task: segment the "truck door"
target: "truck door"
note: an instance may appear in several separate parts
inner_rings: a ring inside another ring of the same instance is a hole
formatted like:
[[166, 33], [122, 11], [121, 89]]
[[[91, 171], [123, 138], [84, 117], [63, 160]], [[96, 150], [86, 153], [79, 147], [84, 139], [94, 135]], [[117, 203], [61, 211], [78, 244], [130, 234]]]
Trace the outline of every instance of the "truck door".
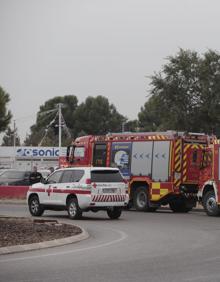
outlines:
[[107, 146], [107, 144], [105, 143], [100, 143], [102, 144], [98, 143], [100, 144], [94, 144], [93, 159], [93, 166], [105, 167], [106, 165]]
[[186, 183], [186, 182], [193, 183], [198, 183], [199, 181], [200, 171], [200, 167], [202, 159], [202, 153], [201, 146], [197, 144], [186, 144], [184, 145], [183, 162], [183, 182]]
[[144, 142], [133, 142], [132, 148], [131, 163], [131, 173], [132, 175], [141, 176], [147, 176], [151, 177], [152, 171], [152, 165], [153, 141], [148, 141]]
[[154, 141], [153, 148], [153, 154], [152, 159], [153, 157], [152, 164], [152, 177], [153, 181], [167, 182], [169, 178], [169, 174], [170, 156], [170, 146], [171, 142], [169, 141]]

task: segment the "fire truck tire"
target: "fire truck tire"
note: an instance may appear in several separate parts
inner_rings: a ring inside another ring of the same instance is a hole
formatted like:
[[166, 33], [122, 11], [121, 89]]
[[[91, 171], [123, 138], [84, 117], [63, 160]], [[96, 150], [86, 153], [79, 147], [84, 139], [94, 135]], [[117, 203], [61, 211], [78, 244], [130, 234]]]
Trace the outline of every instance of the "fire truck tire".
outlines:
[[148, 191], [146, 187], [138, 187], [134, 193], [134, 206], [136, 210], [141, 211], [153, 212], [157, 210], [157, 207], [151, 207], [149, 206], [149, 202]]
[[71, 198], [68, 200], [67, 207], [68, 215], [70, 219], [80, 219], [82, 216], [82, 211], [79, 206], [78, 203], [77, 199], [75, 198]]
[[186, 213], [192, 210], [193, 206], [190, 207], [188, 204], [186, 199], [182, 198], [181, 198], [171, 202], [169, 204], [171, 210], [175, 213]]
[[34, 196], [31, 196], [28, 202], [29, 208], [29, 210], [32, 216], [41, 216], [43, 214], [44, 210], [44, 209], [40, 204], [39, 199], [37, 195], [32, 195]]
[[216, 216], [220, 215], [220, 210], [216, 201], [215, 195], [214, 191], [210, 191], [206, 193], [204, 197], [202, 202], [203, 204], [204, 209], [208, 216]]
[[107, 213], [110, 219], [118, 219], [121, 215], [122, 211], [121, 208], [117, 207], [113, 207], [108, 209], [107, 208]]

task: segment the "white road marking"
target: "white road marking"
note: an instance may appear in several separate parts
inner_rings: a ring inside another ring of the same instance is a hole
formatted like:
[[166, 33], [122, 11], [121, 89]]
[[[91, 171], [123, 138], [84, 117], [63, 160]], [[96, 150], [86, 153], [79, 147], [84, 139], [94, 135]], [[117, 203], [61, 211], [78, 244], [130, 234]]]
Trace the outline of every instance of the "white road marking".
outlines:
[[[78, 252], [91, 250], [99, 248], [106, 247], [111, 245], [116, 244], [126, 239], [128, 236], [125, 232], [118, 230], [107, 228], [102, 228], [105, 229], [110, 230], [116, 232], [117, 234], [118, 232], [120, 236], [118, 239], [101, 244], [89, 247], [88, 247], [72, 250], [47, 254], [42, 255], [28, 256], [17, 258], [13, 258], [5, 259], [0, 260], [1, 263], [3, 263], [17, 261], [22, 261], [26, 260], [35, 259], [53, 256], [64, 255]], [[23, 252], [22, 254], [24, 254]]]
[[216, 257], [214, 257], [205, 259], [204, 261], [207, 262], [211, 262], [220, 260], [220, 256]]
[[206, 275], [200, 276], [198, 276], [186, 279], [184, 281], [192, 282], [194, 281], [198, 281], [203, 282], [212, 281], [212, 279], [216, 279], [214, 280], [218, 279], [219, 281], [220, 275], [218, 274], [216, 275], [210, 275], [204, 276]]

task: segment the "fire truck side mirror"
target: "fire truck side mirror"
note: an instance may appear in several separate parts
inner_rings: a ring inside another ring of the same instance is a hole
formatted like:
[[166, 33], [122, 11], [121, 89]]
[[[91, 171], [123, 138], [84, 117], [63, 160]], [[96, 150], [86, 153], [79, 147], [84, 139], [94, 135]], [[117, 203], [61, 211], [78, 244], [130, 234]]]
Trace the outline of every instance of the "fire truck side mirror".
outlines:
[[74, 161], [74, 154], [75, 146], [73, 145], [71, 145], [67, 147], [66, 160], [68, 162], [73, 163]]
[[67, 147], [66, 157], [66, 161], [69, 161], [69, 156], [70, 150], [70, 146]]

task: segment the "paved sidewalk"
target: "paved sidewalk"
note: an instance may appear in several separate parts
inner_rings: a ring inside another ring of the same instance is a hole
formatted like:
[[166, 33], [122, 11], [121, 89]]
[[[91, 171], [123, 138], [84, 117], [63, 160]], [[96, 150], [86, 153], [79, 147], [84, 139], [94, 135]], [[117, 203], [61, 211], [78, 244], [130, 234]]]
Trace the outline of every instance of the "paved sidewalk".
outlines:
[[27, 204], [26, 200], [24, 199], [0, 199], [0, 204], [23, 204], [23, 205]]

